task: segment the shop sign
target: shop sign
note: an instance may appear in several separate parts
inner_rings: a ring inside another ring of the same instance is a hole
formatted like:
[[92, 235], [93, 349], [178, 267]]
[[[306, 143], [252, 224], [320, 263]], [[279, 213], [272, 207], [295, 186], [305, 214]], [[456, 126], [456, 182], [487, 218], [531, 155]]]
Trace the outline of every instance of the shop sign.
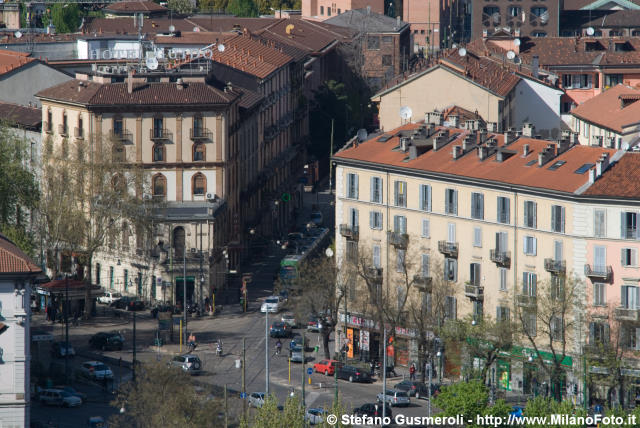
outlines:
[[362, 351], [369, 351], [369, 331], [363, 330], [360, 333], [360, 347]]

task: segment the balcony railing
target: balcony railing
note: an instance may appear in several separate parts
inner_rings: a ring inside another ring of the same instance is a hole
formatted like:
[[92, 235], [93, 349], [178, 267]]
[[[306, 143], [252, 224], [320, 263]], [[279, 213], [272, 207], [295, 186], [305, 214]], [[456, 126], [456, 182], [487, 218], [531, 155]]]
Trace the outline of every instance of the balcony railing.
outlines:
[[119, 132], [112, 130], [111, 133], [111, 137], [113, 140], [125, 142], [123, 141], [132, 141], [132, 133], [126, 130], [122, 130]]
[[389, 232], [388, 237], [389, 243], [397, 249], [407, 249], [408, 245], [409, 238], [406, 233], [394, 232]]
[[346, 224], [341, 224], [339, 229], [342, 236], [348, 239], [354, 240], [354, 241], [358, 240], [359, 236], [359, 230], [358, 226]]
[[213, 140], [213, 136], [212, 131], [209, 130], [204, 128], [191, 128], [190, 133], [190, 138], [195, 141], [199, 141], [204, 140], [211, 141]]
[[416, 275], [414, 277], [414, 285], [420, 290], [429, 293], [431, 293], [432, 289], [432, 279], [430, 276]]
[[490, 260], [497, 264], [506, 267], [510, 267], [511, 257], [510, 251], [501, 251], [497, 249], [490, 249]]
[[552, 258], [545, 258], [544, 263], [544, 267], [546, 271], [551, 272], [558, 273], [562, 273], [566, 272], [566, 261], [562, 260], [556, 260]]
[[169, 130], [162, 128], [163, 129], [157, 128], [153, 128], [149, 130], [150, 132], [150, 139], [153, 141], [158, 141], [171, 140], [172, 138], [172, 134]]
[[381, 283], [383, 280], [383, 268], [369, 267], [367, 270], [367, 278], [371, 280], [374, 283]]
[[484, 288], [485, 287], [477, 285], [469, 284], [465, 286], [465, 296], [470, 298], [474, 300], [483, 300], [484, 298]]
[[450, 257], [457, 258], [458, 254], [458, 243], [456, 242], [450, 242], [443, 240], [438, 242], [438, 249], [441, 253]]
[[596, 265], [592, 266], [586, 263], [584, 270], [584, 275], [590, 278], [598, 280], [604, 282], [610, 282], [612, 278], [612, 266], [600, 266]]
[[516, 295], [516, 302], [518, 306], [523, 307], [527, 307], [529, 308], [536, 307], [537, 303], [537, 297], [535, 296], [526, 295], [520, 294], [521, 295]]
[[632, 322], [640, 321], [640, 308], [634, 308], [616, 307], [614, 316], [616, 320], [621, 321], [634, 321]]

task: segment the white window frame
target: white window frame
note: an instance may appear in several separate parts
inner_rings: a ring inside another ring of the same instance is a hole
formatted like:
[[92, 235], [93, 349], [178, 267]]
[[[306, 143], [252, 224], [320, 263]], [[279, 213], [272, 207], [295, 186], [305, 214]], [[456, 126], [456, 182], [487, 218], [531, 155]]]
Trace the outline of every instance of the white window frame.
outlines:
[[528, 235], [523, 237], [523, 251], [525, 255], [536, 256], [537, 254], [537, 238], [533, 236], [528, 236]]
[[424, 238], [430, 238], [430, 220], [426, 218], [423, 218], [421, 222], [421, 237]]
[[380, 211], [370, 211], [370, 228], [374, 230], [382, 230], [383, 226], [383, 213]]
[[346, 198], [353, 199], [357, 200], [359, 191], [358, 184], [358, 174], [354, 173], [347, 173], [346, 194]]

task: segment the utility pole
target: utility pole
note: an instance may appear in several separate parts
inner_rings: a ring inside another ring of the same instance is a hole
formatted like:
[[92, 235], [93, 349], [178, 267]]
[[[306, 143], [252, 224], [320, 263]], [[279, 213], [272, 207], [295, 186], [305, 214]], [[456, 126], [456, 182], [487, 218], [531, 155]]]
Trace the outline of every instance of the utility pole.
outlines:
[[339, 399], [338, 392], [338, 382], [337, 371], [337, 367], [335, 367], [334, 372], [334, 406], [337, 406], [338, 402], [338, 397]]
[[387, 362], [387, 350], [386, 348], [387, 344], [386, 327], [383, 327], [384, 331], [383, 336], [383, 377], [382, 394], [383, 394], [382, 413], [383, 421], [386, 416], [386, 384]]
[[67, 273], [65, 281], [65, 307], [64, 311], [65, 331], [65, 378], [68, 385], [69, 383], [69, 364], [68, 360], [69, 356], [69, 322], [68, 318], [69, 302], [69, 278]]
[[224, 409], [225, 425], [224, 423], [225, 428], [228, 428], [228, 409], [227, 390], [227, 385], [225, 382], [224, 389]]
[[243, 419], [246, 421], [247, 406], [246, 387], [245, 381], [246, 377], [245, 370], [246, 364], [245, 366], [246, 358], [246, 338], [243, 337], [242, 342], [242, 394], [244, 398], [243, 403]]
[[332, 176], [333, 178], [332, 169], [332, 158], [331, 160], [333, 153], [334, 131], [334, 118], [332, 118], [331, 121], [331, 127], [330, 146], [329, 167], [329, 180], [330, 194], [332, 194]]
[[183, 260], [183, 333], [182, 331], [183, 339], [183, 343], [187, 344], [187, 302], [186, 269], [186, 232], [184, 239]]
[[133, 314], [133, 351], [132, 372], [132, 380], [135, 384], [136, 378], [136, 312], [134, 309]]
[[428, 417], [431, 417], [431, 398], [432, 378], [432, 363], [430, 362], [428, 363], [427, 363], [425, 368], [429, 369], [428, 370]]
[[302, 401], [303, 413], [306, 414], [305, 392], [305, 376], [306, 372], [305, 367], [306, 358], [305, 351], [306, 344], [305, 343], [305, 338], [304, 333], [303, 331], [302, 338], [302, 393], [301, 391], [302, 397]]
[[265, 391], [265, 399], [268, 397], [269, 393], [269, 336], [268, 311], [268, 307], [265, 313], [265, 370], [266, 368], [265, 377], [265, 384], [266, 382]]

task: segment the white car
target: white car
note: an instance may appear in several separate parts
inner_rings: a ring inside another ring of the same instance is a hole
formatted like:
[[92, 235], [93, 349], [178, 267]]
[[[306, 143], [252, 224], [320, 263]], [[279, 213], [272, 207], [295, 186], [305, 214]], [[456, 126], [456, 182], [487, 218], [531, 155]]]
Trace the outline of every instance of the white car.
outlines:
[[260, 408], [264, 405], [265, 399], [265, 393], [263, 392], [255, 392], [250, 394], [249, 399], [249, 405], [253, 407]]
[[113, 292], [107, 291], [103, 295], [98, 297], [97, 299], [99, 303], [111, 305], [110, 304], [122, 298], [122, 294], [117, 292]]
[[305, 419], [310, 425], [323, 424], [325, 416], [327, 412], [325, 410], [318, 408], [311, 408], [307, 410], [305, 415]]
[[45, 389], [40, 393], [39, 398], [41, 404], [46, 405], [54, 405], [66, 407], [73, 407], [80, 406], [82, 402], [81, 398], [59, 389]]
[[96, 361], [83, 362], [80, 369], [81, 373], [87, 377], [97, 380], [109, 379], [113, 379], [114, 375], [110, 368], [103, 363]]
[[282, 303], [281, 302], [281, 298], [278, 296], [271, 296], [267, 297], [261, 307], [261, 312], [264, 313], [268, 312], [271, 313], [276, 313], [280, 312]]

